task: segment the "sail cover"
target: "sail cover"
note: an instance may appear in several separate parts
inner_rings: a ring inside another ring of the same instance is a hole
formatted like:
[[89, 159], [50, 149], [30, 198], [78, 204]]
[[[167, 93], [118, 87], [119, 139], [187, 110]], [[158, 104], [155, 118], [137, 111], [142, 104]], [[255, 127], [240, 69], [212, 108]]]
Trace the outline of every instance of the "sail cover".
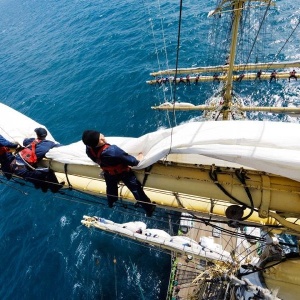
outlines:
[[[151, 165], [159, 160], [166, 158], [169, 154], [180, 154], [180, 157], [186, 157], [188, 162], [192, 164], [203, 164], [203, 158], [216, 159], [283, 176], [300, 182], [300, 140], [298, 136], [300, 129], [300, 125], [295, 123], [264, 121], [207, 121], [203, 122], [191, 122], [169, 129], [164, 129], [149, 133], [138, 138], [114, 137], [106, 137], [108, 143], [117, 145], [132, 155], [136, 155], [142, 151], [144, 158], [136, 168], [141, 169]], [[22, 138], [34, 136], [34, 128], [41, 125], [1, 103], [0, 122], [0, 134], [9, 139], [20, 142]], [[57, 148], [53, 148], [48, 152], [47, 157], [62, 163], [93, 165], [94, 163], [85, 155], [85, 145], [74, 136], [75, 143]], [[50, 133], [48, 138], [54, 140]]]

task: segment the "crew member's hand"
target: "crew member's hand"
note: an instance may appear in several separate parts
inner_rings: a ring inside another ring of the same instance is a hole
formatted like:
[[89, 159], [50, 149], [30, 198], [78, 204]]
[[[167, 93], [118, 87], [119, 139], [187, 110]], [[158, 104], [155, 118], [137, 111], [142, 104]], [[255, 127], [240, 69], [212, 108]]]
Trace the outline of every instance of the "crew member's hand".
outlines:
[[15, 151], [15, 153], [17, 153], [23, 150], [25, 147], [19, 144], [16, 148]]
[[144, 156], [142, 152], [140, 152], [137, 156], [137, 158], [140, 162], [144, 157]]

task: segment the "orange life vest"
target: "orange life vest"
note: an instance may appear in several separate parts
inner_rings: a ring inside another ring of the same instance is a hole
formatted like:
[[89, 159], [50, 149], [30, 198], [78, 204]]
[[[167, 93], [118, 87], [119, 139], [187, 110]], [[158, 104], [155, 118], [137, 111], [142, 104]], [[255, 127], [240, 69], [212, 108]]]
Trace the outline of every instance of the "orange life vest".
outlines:
[[111, 144], [105, 144], [104, 146], [100, 147], [99, 148], [99, 149], [96, 154], [93, 148], [90, 147], [89, 149], [92, 155], [96, 160], [98, 164], [99, 164], [103, 171], [107, 172], [111, 175], [115, 175], [130, 171], [130, 167], [124, 164], [119, 164], [112, 166], [104, 166], [101, 164], [101, 160], [100, 157], [103, 151], [111, 146], [109, 145]]
[[38, 162], [36, 161], [38, 160], [36, 154], [36, 144], [37, 144], [42, 140], [37, 140], [39, 139], [35, 140], [30, 144], [31, 146], [31, 150], [28, 146], [21, 151], [19, 153], [20, 157], [26, 162], [31, 165], [33, 165]]

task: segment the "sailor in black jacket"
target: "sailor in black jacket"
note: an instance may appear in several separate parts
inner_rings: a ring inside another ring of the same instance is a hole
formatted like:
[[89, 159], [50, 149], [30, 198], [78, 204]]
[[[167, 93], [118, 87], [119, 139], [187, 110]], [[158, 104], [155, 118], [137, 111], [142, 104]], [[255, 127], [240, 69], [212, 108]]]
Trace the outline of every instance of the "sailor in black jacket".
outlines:
[[[150, 200], [143, 190], [141, 184], [137, 179], [130, 166], [138, 166], [139, 160], [127, 153], [117, 146], [108, 144], [105, 139], [104, 135], [97, 131], [91, 130], [85, 130], [82, 136], [82, 140], [86, 147], [86, 153], [89, 158], [98, 164], [99, 164], [103, 171], [107, 187], [107, 198], [109, 207], [113, 207], [114, 202], [118, 201], [118, 184], [121, 180], [126, 185], [140, 205], [144, 208], [148, 217], [151, 217], [153, 212], [155, 209], [155, 204], [152, 204]], [[138, 158], [142, 156], [141, 153]]]

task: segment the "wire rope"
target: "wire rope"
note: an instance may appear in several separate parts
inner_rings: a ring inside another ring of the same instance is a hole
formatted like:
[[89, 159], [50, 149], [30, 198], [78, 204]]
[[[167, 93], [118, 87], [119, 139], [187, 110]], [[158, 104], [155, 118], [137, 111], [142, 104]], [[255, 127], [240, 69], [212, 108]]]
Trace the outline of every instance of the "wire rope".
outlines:
[[116, 298], [114, 299], [118, 299], [118, 295], [117, 282], [117, 271], [116, 269], [117, 261], [115, 257], [115, 255], [113, 260], [114, 266], [114, 271], [115, 287], [115, 296]]
[[[144, 300], [145, 300], [145, 299], [141, 285], [139, 281], [137, 283], [140, 293], [141, 299]], [[129, 255], [129, 259], [132, 267], [134, 270], [134, 266], [130, 256]], [[138, 272], [133, 272], [136, 273]]]
[[[269, 0], [269, 1], [264, 14], [260, 23], [260, 25], [253, 42], [252, 45], [252, 46], [249, 52], [245, 65], [249, 64], [248, 63], [251, 55], [255, 45], [256, 45], [256, 42], [258, 38], [258, 36], [263, 25], [265, 20], [271, 4], [271, 0]], [[244, 73], [246, 66], [245, 66], [243, 70]]]
[[173, 100], [173, 106], [172, 110], [173, 122], [171, 129], [170, 138], [170, 145], [168, 153], [169, 154], [171, 153], [173, 140], [173, 129], [175, 125], [176, 127], [176, 115], [175, 111], [176, 93], [176, 81], [178, 70], [179, 58], [180, 44], [181, 28], [182, 16], [183, 4], [183, 0], [180, 0], [180, 5], [178, 25], [177, 43], [176, 58], [176, 64], [174, 78]]

